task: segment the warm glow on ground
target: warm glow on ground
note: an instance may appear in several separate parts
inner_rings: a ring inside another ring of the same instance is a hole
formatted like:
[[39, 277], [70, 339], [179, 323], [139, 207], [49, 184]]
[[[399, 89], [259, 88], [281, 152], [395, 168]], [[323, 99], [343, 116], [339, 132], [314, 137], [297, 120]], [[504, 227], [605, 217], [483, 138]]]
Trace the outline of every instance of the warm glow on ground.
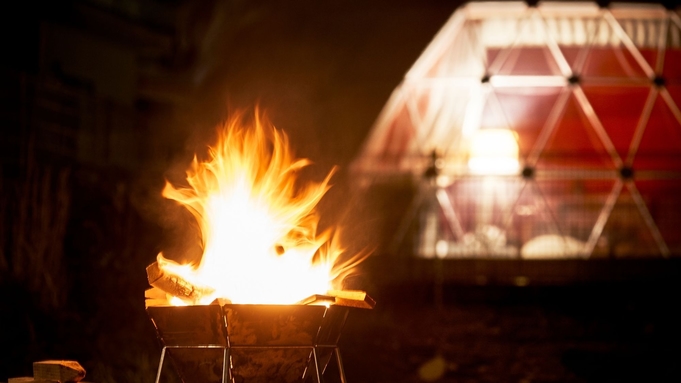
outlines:
[[294, 304], [314, 294], [325, 294], [347, 271], [350, 265], [337, 263], [342, 251], [334, 237], [328, 232], [317, 235], [318, 218], [315, 212], [316, 205], [328, 189], [330, 174], [321, 182], [302, 185], [296, 181], [298, 171], [310, 163], [304, 159], [296, 159], [290, 149], [287, 136], [257, 114], [251, 120], [240, 114], [230, 120], [218, 131], [218, 143], [209, 150], [209, 158], [203, 163], [195, 158], [187, 174], [188, 187], [182, 189], [167, 182], [163, 192], [164, 197], [178, 201], [191, 211], [199, 223], [203, 240], [203, 258], [198, 266], [178, 265], [159, 256], [159, 265], [180, 275], [193, 284], [214, 289], [214, 293], [201, 298], [201, 303], [206, 304], [217, 298], [225, 298], [234, 303], [267, 304]]

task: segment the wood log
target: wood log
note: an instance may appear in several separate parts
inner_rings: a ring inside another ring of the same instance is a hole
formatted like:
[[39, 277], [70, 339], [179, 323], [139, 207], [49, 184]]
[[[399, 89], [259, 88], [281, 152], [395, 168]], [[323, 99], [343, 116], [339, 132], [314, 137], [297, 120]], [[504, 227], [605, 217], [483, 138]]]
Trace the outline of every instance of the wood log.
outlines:
[[36, 380], [46, 380], [57, 381], [62, 383], [71, 382], [79, 382], [85, 377], [86, 371], [77, 361], [63, 360], [46, 360], [46, 361], [33, 362], [33, 378]]
[[329, 290], [327, 294], [335, 298], [335, 304], [337, 305], [360, 308], [370, 309], [374, 308], [376, 303], [374, 299], [369, 296], [366, 292], [358, 290]]
[[197, 286], [189, 282], [179, 275], [170, 272], [161, 268], [158, 264], [158, 262], [154, 262], [146, 268], [148, 279], [150, 285], [163, 291], [171, 295], [192, 303], [197, 303], [201, 297], [213, 293], [213, 289]]

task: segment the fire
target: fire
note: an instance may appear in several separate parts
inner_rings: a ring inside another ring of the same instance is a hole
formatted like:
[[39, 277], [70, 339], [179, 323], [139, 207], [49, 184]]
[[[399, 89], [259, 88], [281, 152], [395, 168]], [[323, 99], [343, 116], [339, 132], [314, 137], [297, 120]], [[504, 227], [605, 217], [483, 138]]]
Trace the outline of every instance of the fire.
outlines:
[[[287, 135], [273, 126], [267, 119], [256, 112], [252, 121], [238, 113], [219, 128], [217, 145], [209, 148], [207, 161], [200, 161], [195, 157], [187, 173], [188, 187], [176, 187], [167, 181], [162, 196], [179, 202], [191, 212], [198, 222], [202, 237], [203, 254], [199, 265], [180, 265], [166, 259], [160, 253], [157, 261], [160, 268], [171, 271], [207, 292], [195, 303], [208, 304], [216, 298], [225, 298], [234, 303], [267, 304], [294, 304], [314, 294], [325, 294], [331, 289], [338, 288], [339, 281], [357, 261], [339, 262], [342, 251], [336, 236], [329, 230], [317, 235], [318, 217], [315, 208], [328, 189], [333, 170], [321, 181], [300, 185], [297, 181], [297, 172], [311, 163], [305, 159], [296, 159], [290, 148]], [[175, 299], [174, 304], [182, 303]]]

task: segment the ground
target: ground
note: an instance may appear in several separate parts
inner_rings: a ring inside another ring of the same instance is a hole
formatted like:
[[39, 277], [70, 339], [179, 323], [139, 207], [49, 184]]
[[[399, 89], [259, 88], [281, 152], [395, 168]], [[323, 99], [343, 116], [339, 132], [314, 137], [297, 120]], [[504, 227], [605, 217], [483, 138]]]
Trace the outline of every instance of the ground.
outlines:
[[655, 284], [646, 286], [624, 283], [617, 284], [550, 287], [496, 287], [446, 286], [442, 304], [434, 304], [429, 286], [410, 286], [384, 295], [373, 311], [355, 311], [351, 313], [341, 343], [345, 368], [350, 382], [415, 382], [432, 380], [444, 382], [571, 382], [680, 381], [681, 373], [678, 362], [681, 333], [678, 326], [680, 316], [674, 313], [673, 291], [669, 285]]

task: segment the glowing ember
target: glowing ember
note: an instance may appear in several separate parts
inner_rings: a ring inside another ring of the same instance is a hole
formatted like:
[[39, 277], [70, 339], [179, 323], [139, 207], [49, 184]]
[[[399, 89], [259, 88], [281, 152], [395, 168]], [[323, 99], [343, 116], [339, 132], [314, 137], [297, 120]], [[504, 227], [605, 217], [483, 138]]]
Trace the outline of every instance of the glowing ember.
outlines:
[[[337, 262], [342, 250], [329, 230], [317, 236], [318, 217], [315, 213], [316, 205], [328, 189], [332, 171], [321, 183], [296, 184], [296, 172], [309, 164], [308, 160], [295, 158], [289, 147], [287, 136], [256, 113], [254, 120], [249, 123], [240, 113], [219, 129], [217, 145], [210, 148], [208, 161], [201, 162], [195, 157], [187, 175], [188, 188], [180, 188], [167, 182], [163, 192], [164, 197], [175, 200], [184, 205], [198, 221], [203, 239], [203, 255], [199, 265], [179, 265], [158, 255], [158, 266], [181, 276], [191, 283], [213, 293], [201, 296], [199, 303], [208, 304], [216, 298], [225, 298], [234, 303], [271, 304], [294, 304], [314, 294], [324, 294], [331, 289], [338, 288], [341, 279], [357, 261]], [[171, 304], [187, 304], [176, 297]]]

